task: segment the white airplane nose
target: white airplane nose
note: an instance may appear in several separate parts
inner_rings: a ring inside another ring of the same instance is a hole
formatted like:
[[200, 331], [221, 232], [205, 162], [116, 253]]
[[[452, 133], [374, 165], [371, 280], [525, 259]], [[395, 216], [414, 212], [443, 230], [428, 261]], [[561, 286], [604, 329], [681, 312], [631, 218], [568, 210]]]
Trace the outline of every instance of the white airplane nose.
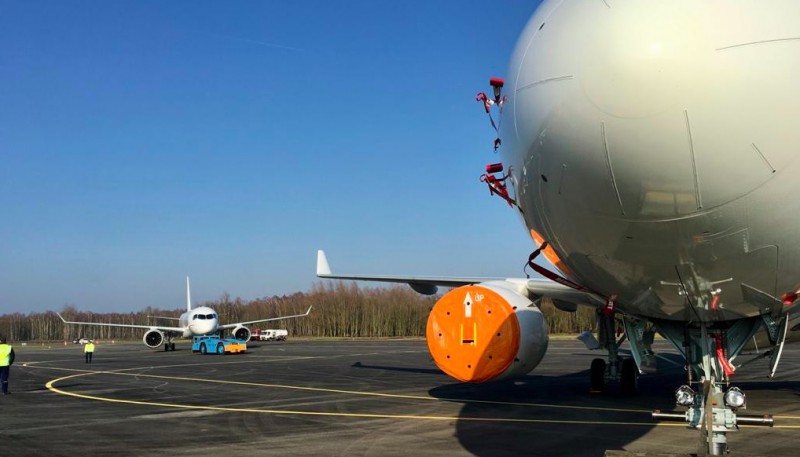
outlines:
[[739, 27], [749, 11], [731, 7], [721, 22], [719, 11], [690, 2], [630, 2], [609, 8], [584, 2], [551, 2], [554, 6], [533, 17], [510, 65], [509, 103], [504, 110], [512, 115], [512, 122], [504, 122], [503, 143], [524, 152], [513, 154], [526, 157], [520, 167], [522, 192], [537, 203], [631, 220], [657, 220], [688, 216], [732, 202], [758, 189], [794, 159], [787, 145], [800, 143], [800, 131], [785, 122], [765, 122], [765, 113], [779, 105], [784, 112], [770, 119], [796, 119], [800, 113], [800, 92], [793, 90], [792, 72], [774, 73], [772, 62], [790, 60], [792, 50], [778, 42], [754, 46], [759, 36], [774, 35], [787, 24], [778, 23], [773, 30], [754, 32]]

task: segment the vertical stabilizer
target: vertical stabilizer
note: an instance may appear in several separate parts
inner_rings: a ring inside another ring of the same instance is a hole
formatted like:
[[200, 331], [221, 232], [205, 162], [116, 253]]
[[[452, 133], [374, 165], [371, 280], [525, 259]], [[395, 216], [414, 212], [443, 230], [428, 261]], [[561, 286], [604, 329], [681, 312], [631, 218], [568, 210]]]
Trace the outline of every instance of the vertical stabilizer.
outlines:
[[186, 284], [187, 304], [187, 311], [191, 311], [192, 307], [191, 306], [191, 301], [190, 284], [189, 277], [187, 276], [186, 280]]

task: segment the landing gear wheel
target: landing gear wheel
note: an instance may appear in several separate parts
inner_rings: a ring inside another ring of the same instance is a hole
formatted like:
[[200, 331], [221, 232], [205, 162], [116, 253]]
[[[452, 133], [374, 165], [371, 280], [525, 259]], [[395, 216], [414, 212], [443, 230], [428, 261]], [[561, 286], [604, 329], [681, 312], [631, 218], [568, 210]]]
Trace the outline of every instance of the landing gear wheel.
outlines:
[[217, 354], [222, 355], [224, 355], [224, 345], [221, 343], [219, 343], [216, 348], [216, 350]]
[[592, 360], [590, 371], [590, 393], [595, 394], [599, 394], [605, 392], [606, 384], [605, 380], [606, 364], [605, 359], [597, 358]]
[[205, 355], [206, 353], [207, 355], [207, 348], [205, 343], [201, 343], [200, 346], [200, 353]]
[[621, 363], [620, 384], [622, 394], [630, 396], [636, 395], [638, 392], [638, 370], [635, 361], [630, 358], [624, 358]]
[[170, 349], [171, 351], [175, 351], [175, 343], [170, 343]]
[[170, 347], [169, 343], [165, 343], [164, 346], [164, 351], [166, 352], [170, 350], [169, 345]]

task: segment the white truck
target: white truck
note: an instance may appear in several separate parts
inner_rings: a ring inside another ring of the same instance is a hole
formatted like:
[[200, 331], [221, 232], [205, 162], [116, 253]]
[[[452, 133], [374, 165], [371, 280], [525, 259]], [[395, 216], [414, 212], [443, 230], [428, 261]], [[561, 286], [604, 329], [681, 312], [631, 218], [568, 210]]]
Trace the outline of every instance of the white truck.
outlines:
[[286, 341], [288, 335], [288, 331], [284, 329], [265, 329], [258, 332], [258, 340], [263, 341]]

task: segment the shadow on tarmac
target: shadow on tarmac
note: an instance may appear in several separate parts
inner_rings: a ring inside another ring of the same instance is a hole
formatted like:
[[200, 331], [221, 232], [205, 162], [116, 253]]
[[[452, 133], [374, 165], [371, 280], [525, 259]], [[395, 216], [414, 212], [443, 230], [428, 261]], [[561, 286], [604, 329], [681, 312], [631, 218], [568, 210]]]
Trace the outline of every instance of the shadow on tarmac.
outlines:
[[[475, 455], [488, 457], [512, 455], [565, 455], [564, 450], [571, 449], [568, 455], [602, 457], [607, 449], [619, 449], [644, 435], [655, 426], [650, 417], [651, 409], [673, 410], [674, 406], [673, 391], [682, 381], [681, 373], [673, 368], [670, 375], [660, 375], [640, 379], [640, 394], [634, 397], [620, 395], [616, 386], [610, 386], [607, 394], [595, 395], [589, 394], [589, 370], [564, 376], [527, 376], [515, 381], [480, 384], [452, 384], [430, 389], [429, 394], [440, 399], [466, 400], [456, 424], [456, 435], [464, 448]], [[514, 418], [519, 422], [509, 421], [486, 422], [474, 418]], [[621, 422], [642, 425], [620, 425]]]

